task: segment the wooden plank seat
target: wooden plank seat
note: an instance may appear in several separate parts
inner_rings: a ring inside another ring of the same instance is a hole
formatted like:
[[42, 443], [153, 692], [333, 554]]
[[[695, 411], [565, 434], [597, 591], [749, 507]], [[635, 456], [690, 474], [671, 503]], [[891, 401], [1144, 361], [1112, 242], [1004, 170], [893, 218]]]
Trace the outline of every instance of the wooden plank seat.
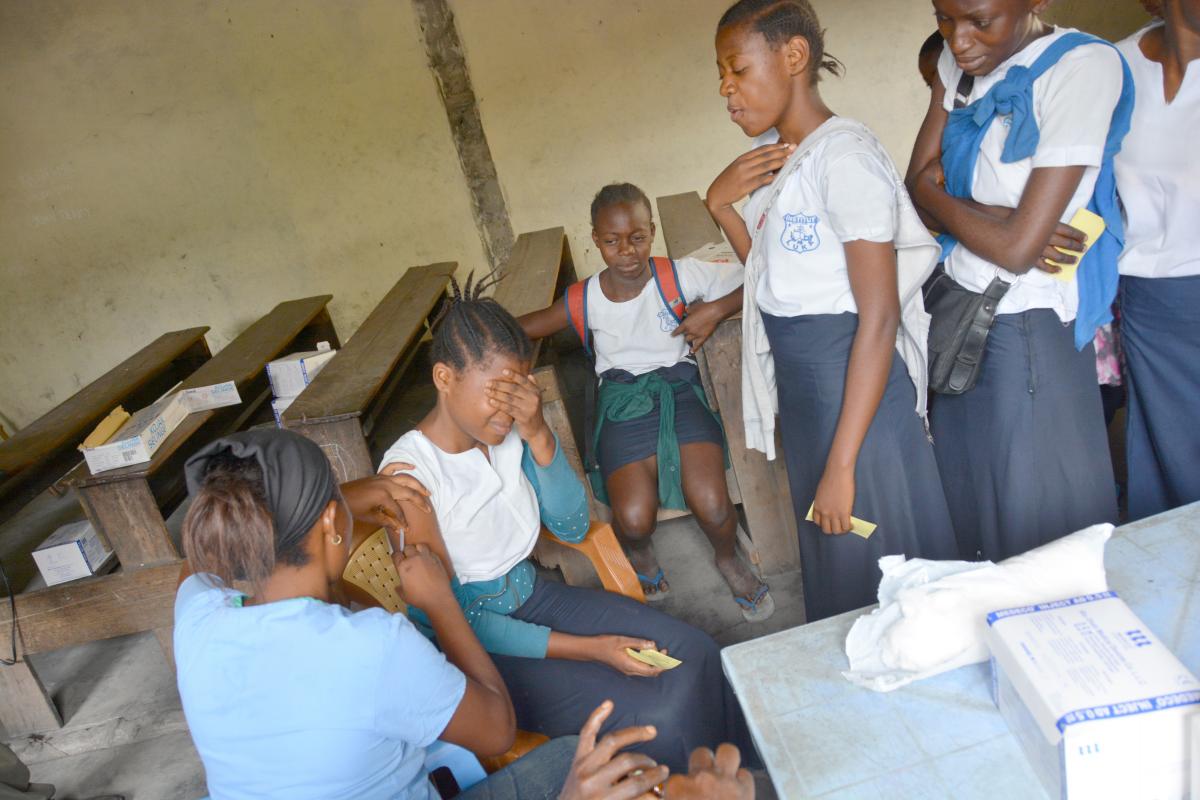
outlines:
[[444, 294], [449, 278], [457, 267], [453, 261], [409, 268], [341, 349], [282, 415], [284, 425], [315, 441], [325, 450], [341, 483], [373, 474], [374, 468], [366, 440], [380, 411], [386, 404], [415, 355], [430, 315]]
[[[522, 233], [514, 245], [509, 260], [503, 269], [503, 278], [496, 286], [493, 297], [515, 317], [546, 307], [565, 291], [566, 287], [576, 280], [576, 273], [568, 241], [562, 226], [532, 232]], [[541, 341], [535, 343], [533, 363], [538, 363], [542, 347]]]
[[[710, 401], [722, 416], [728, 443], [731, 466], [731, 492], [736, 490], [739, 494], [751, 547], [747, 550], [751, 560], [767, 575], [799, 569], [800, 560], [797, 530], [785, 467], [781, 455], [772, 463], [760, 452], [747, 449], [742, 418], [741, 378], [741, 317], [740, 313], [721, 323], [699, 353], [698, 360], [704, 385]], [[712, 219], [697, 192], [657, 197], [659, 217], [669, 255], [676, 259], [686, 257], [707, 246], [726, 244], [723, 233]], [[777, 443], [777, 455], [782, 447]]]
[[0, 443], [0, 523], [11, 518], [18, 510], [64, 475], [83, 458], [76, 448], [86, 435], [115, 407], [122, 405], [131, 411], [148, 405], [210, 358], [209, 349], [204, 337], [209, 327], [203, 326], [163, 334], [39, 418]]
[[[314, 349], [319, 340], [339, 344], [326, 307], [330, 294], [281, 303], [183, 381], [185, 389], [233, 380], [244, 401], [237, 406], [192, 414], [164, 441], [150, 462], [93, 475], [83, 462], [67, 478], [78, 492], [86, 514], [116, 552], [121, 567], [114, 573], [20, 594], [16, 598], [19, 657], [99, 639], [153, 630], [170, 661], [173, 597], [182, 562], [164, 523], [164, 511], [183, 494], [182, 466], [186, 458], [212, 439], [238, 429], [251, 420], [269, 396], [264, 367], [268, 361], [293, 350]], [[53, 728], [62, 725], [58, 713], [27, 660], [0, 670], [0, 720], [10, 735]], [[0, 626], [13, 625], [8, 605], [0, 613]]]

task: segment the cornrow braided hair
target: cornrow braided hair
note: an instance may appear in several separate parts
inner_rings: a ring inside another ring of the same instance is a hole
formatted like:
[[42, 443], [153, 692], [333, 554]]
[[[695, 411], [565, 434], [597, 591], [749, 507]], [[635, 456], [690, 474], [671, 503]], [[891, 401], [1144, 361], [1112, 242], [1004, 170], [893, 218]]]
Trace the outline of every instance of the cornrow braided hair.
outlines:
[[802, 37], [807, 40], [810, 52], [810, 80], [814, 84], [820, 80], [820, 71], [824, 70], [836, 76], [844, 74], [845, 68], [842, 61], [824, 51], [824, 31], [821, 27], [816, 13], [809, 0], [739, 0], [723, 14], [718, 24], [718, 31], [734, 25], [747, 24], [755, 31], [764, 36], [771, 47], [776, 48], [795, 37]]
[[444, 363], [459, 371], [497, 354], [512, 356], [522, 362], [530, 360], [534, 351], [532, 343], [512, 314], [493, 298], [483, 296], [484, 292], [495, 286], [503, 277], [503, 273], [494, 270], [475, 282], [473, 271], [461, 286], [454, 277], [450, 278], [451, 292], [431, 324], [434, 330], [430, 359], [435, 363]]

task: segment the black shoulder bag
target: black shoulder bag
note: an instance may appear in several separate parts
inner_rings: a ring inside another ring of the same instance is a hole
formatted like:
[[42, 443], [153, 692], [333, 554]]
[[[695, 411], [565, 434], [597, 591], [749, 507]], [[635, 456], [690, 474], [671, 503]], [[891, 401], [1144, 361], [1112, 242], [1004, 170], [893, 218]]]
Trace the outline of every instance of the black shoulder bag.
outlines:
[[[924, 308], [931, 316], [929, 344], [929, 386], [936, 393], [952, 395], [962, 394], [974, 387], [982, 364], [987, 338], [994, 321], [998, 305], [1011, 285], [996, 276], [982, 294], [974, 292], [953, 281], [940, 263], [923, 287]], [[955, 108], [966, 106], [975, 78], [964, 73], [956, 89]]]

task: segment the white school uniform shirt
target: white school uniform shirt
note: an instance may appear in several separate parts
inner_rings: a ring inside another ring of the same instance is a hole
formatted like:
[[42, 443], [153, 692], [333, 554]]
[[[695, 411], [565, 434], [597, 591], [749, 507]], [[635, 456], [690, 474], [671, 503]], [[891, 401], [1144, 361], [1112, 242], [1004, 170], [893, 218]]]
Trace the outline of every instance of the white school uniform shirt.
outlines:
[[[821, 314], [858, 313], [849, 282], [844, 243], [856, 240], [883, 242], [895, 240], [897, 191], [887, 164], [882, 163], [877, 152], [858, 136], [842, 135], [824, 138], [788, 180], [766, 220], [761, 240], [766, 244], [766, 269], [757, 283], [756, 299], [761, 312], [784, 317]], [[749, 230], [753, 231], [770, 194], [770, 185], [754, 190], [741, 212]], [[756, 138], [754, 148], [779, 141], [779, 134], [773, 129]]]
[[[743, 211], [753, 241], [746, 264], [742, 333], [742, 373], [743, 421], [747, 447], [763, 452], [769, 461], [774, 459], [775, 421], [778, 408], [774, 363], [759, 306], [761, 280], [774, 268], [780, 279], [789, 277], [781, 262], [798, 269], [796, 260], [807, 241], [810, 254], [821, 246], [804, 238], [821, 234], [817, 223], [802, 223], [808, 230], [787, 232], [788, 227], [798, 225], [781, 206], [785, 195], [808, 197], [821, 192], [811, 188], [797, 196], [793, 184], [827, 173], [828, 168], [810, 163], [818, 152], [835, 159], [832, 176], [840, 180], [818, 183], [826, 187], [822, 209], [832, 208], [833, 230], [846, 241], [865, 239], [892, 240], [896, 254], [898, 292], [901, 314], [896, 345], [915, 388], [915, 412], [924, 420], [928, 385], [927, 348], [930, 318], [923, 305], [921, 288], [933, 270], [941, 250], [924, 226], [889, 155], [871, 131], [856, 120], [834, 116], [808, 135], [788, 158], [768, 192], [756, 193]], [[840, 307], [834, 302], [814, 303], [802, 298], [806, 314], [831, 313]], [[854, 193], [872, 185], [879, 189], [869, 204]], [[789, 259], [769, 263], [778, 246], [789, 251]], [[888, 192], [876, 182], [877, 167], [887, 176]], [[854, 309], [852, 294], [846, 307], [843, 293], [837, 293], [843, 309]], [[759, 144], [777, 139], [773, 131], [759, 138]], [[890, 207], [892, 216], [885, 219], [880, 210]], [[860, 180], [846, 179], [844, 173], [857, 174]], [[840, 263], [845, 273], [844, 252]]]
[[[1068, 223], [1078, 209], [1087, 206], [1093, 194], [1111, 121], [1124, 83], [1120, 56], [1108, 45], [1089, 44], [1072, 49], [1033, 83], [1033, 110], [1041, 135], [1034, 156], [1011, 163], [1002, 163], [1001, 156], [1011, 119], [998, 116], [984, 137], [974, 172], [972, 198], [981, 204], [1017, 208], [1033, 169], [1043, 167], [1086, 166], [1085, 172], [1060, 221]], [[975, 254], [960, 242], [945, 261], [945, 268], [954, 280], [972, 291], [982, 292], [996, 276], [1013, 284], [999, 304], [997, 314], [1013, 314], [1040, 308], [1053, 309], [1064, 324], [1074, 320], [1079, 303], [1076, 280], [1062, 281], [1034, 268], [1020, 278]], [[1076, 30], [1059, 27], [1033, 42], [987, 75], [976, 78], [968, 102], [981, 98], [1015, 66], [1029, 67], [1057, 39]], [[938, 63], [939, 76], [946, 90], [944, 108], [951, 112], [961, 72], [948, 47], [944, 48]]]
[[500, 445], [488, 448], [488, 456], [476, 447], [461, 453], [445, 453], [417, 429], [406, 433], [383, 455], [382, 464], [401, 461], [413, 464], [411, 472], [430, 492], [430, 502], [435, 511], [441, 533], [452, 561], [454, 573], [462, 584], [491, 580], [503, 576], [532, 553], [541, 528], [538, 503], [534, 489], [522, 470], [523, 443], [514, 427]]
[[[671, 335], [679, 324], [663, 301], [654, 278], [650, 278], [638, 296], [626, 302], [615, 302], [607, 298], [600, 286], [599, 275], [590, 277], [587, 295], [588, 323], [592, 331], [597, 376], [612, 368], [623, 369], [636, 376], [664, 367], [670, 367], [690, 357], [685, 337]], [[681, 295], [688, 305], [698, 300], [712, 301], [727, 295], [741, 286], [743, 278], [741, 264], [710, 262], [687, 257], [676, 260]]]
[[1200, 273], [1200, 162], [1193, 137], [1200, 129], [1200, 65], [1192, 61], [1177, 95], [1169, 105], [1164, 96], [1162, 65], [1147, 58], [1138, 45], [1145, 32], [1164, 24], [1158, 21], [1117, 44], [1130, 66], [1137, 92], [1130, 130], [1115, 161], [1115, 174], [1125, 217], [1125, 246], [1119, 261], [1120, 274], [1148, 278], [1196, 276]]

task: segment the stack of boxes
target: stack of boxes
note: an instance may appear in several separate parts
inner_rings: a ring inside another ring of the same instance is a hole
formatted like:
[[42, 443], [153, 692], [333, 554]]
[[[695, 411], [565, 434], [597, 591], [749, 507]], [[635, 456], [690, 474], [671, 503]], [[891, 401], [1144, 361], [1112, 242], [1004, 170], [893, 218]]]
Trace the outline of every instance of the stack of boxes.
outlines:
[[337, 351], [330, 349], [328, 342], [320, 342], [317, 350], [290, 354], [267, 364], [267, 373], [273, 395], [272, 408], [277, 426], [282, 427], [282, 415], [291, 404], [315, 378], [322, 368], [335, 356]]

